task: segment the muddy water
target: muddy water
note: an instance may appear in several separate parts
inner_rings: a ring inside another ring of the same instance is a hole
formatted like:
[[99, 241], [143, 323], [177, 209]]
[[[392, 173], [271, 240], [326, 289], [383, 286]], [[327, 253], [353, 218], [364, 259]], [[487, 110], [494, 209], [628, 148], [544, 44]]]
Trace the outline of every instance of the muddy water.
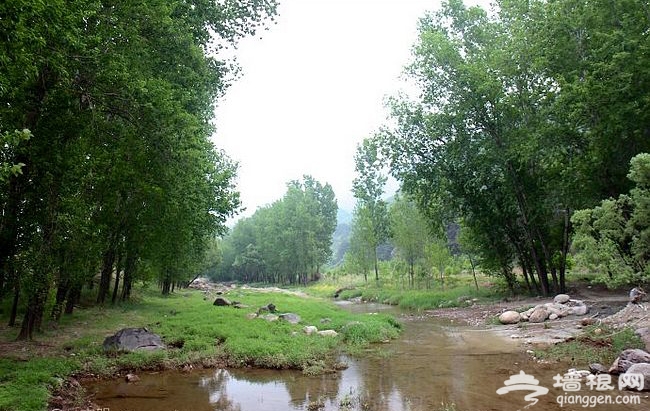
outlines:
[[[488, 332], [461, 327], [430, 318], [402, 314], [404, 329], [401, 339], [382, 345], [381, 355], [374, 353], [359, 359], [346, 359], [350, 368], [339, 373], [314, 377], [304, 376], [300, 372], [244, 369], [199, 371], [188, 374], [173, 372], [140, 375], [141, 381], [132, 385], [119, 381], [105, 381], [86, 387], [94, 396], [97, 404], [112, 411], [267, 411], [306, 410], [310, 403], [319, 400], [327, 410], [426, 411], [441, 409], [441, 404], [454, 404], [457, 411], [499, 411], [518, 410], [529, 404], [522, 398], [532, 391], [517, 391], [502, 395], [495, 394], [509, 377], [522, 371], [535, 376], [540, 385], [550, 389], [531, 410], [538, 411], [586, 409], [579, 405], [558, 406], [557, 396], [564, 394], [561, 388], [552, 388], [554, 375], [566, 372], [567, 367], [559, 365], [541, 366], [530, 361], [513, 342], [505, 340]], [[594, 408], [605, 411], [650, 409], [650, 400], [643, 395], [640, 405], [598, 405]], [[612, 391], [598, 393], [583, 386], [579, 394], [583, 396], [600, 394], [623, 395], [637, 395]], [[384, 306], [356, 305], [346, 307], [355, 311], [371, 311], [384, 310]]]

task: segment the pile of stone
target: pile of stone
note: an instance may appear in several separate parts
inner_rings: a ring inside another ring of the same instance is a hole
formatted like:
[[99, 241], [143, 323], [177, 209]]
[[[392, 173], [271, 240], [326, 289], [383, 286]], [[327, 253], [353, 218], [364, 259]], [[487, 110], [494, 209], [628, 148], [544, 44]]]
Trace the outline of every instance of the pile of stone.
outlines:
[[588, 306], [581, 300], [571, 299], [569, 295], [565, 294], [557, 294], [552, 302], [537, 305], [523, 312], [511, 311], [513, 310], [503, 312], [499, 317], [500, 324], [516, 324], [523, 321], [534, 323], [541, 323], [547, 320], [554, 320], [571, 315], [581, 316], [587, 314], [589, 310]]
[[592, 374], [610, 374], [614, 375], [633, 374], [642, 375], [644, 380], [642, 391], [650, 391], [650, 353], [640, 349], [628, 349], [623, 351], [610, 367], [608, 368], [600, 364], [591, 364], [589, 367]]

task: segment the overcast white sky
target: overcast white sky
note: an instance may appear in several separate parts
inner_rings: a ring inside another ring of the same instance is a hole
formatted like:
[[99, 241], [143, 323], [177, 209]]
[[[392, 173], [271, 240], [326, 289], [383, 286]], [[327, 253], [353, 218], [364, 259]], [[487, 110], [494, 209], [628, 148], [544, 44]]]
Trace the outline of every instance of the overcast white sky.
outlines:
[[409, 60], [411, 48], [417, 37], [417, 21], [425, 12], [439, 7], [440, 0], [281, 0], [277, 22], [254, 38], [244, 39], [235, 54], [244, 74], [229, 89], [217, 108], [215, 143], [239, 163], [238, 184], [246, 216], [250, 215], [259, 207], [273, 202], [284, 195], [288, 181], [310, 174], [320, 181], [333, 185], [340, 208], [352, 210], [354, 205], [351, 187], [354, 171], [353, 157], [357, 144], [376, 130], [385, 122], [387, 113], [383, 106], [384, 97], [395, 93], [400, 87], [399, 76]]

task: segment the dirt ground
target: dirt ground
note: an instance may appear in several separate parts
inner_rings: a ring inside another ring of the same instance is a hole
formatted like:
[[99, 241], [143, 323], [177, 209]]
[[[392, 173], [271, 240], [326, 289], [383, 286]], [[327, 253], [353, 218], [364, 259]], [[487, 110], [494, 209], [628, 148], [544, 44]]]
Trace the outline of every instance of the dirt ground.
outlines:
[[[440, 318], [451, 319], [458, 323], [476, 327], [488, 328], [498, 335], [508, 339], [518, 340], [525, 346], [535, 346], [553, 344], [565, 341], [578, 335], [586, 323], [592, 322], [596, 323], [603, 322], [615, 328], [623, 326], [631, 326], [638, 329], [650, 326], [650, 305], [647, 301], [640, 305], [628, 308], [628, 290], [608, 290], [603, 287], [585, 286], [571, 288], [568, 293], [572, 299], [582, 300], [589, 308], [589, 312], [583, 316], [570, 315], [566, 317], [554, 320], [548, 320], [543, 323], [535, 323], [523, 322], [513, 325], [503, 325], [498, 322], [498, 316], [503, 312], [509, 310], [521, 311], [536, 305], [554, 301], [552, 297], [518, 298], [496, 303], [482, 304], [476, 304], [468, 307], [439, 309], [427, 311], [427, 315]], [[646, 348], [650, 351], [650, 340]]]

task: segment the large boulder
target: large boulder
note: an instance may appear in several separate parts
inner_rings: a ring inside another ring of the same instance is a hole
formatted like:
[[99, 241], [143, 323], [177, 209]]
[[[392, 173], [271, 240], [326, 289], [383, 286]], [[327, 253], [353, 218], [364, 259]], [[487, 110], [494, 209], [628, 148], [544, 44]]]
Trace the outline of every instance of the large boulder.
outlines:
[[220, 296], [216, 298], [213, 304], [215, 306], [230, 306], [232, 303], [227, 299], [223, 297]]
[[609, 370], [609, 374], [621, 374], [626, 372], [633, 364], [646, 363], [650, 363], [650, 353], [640, 349], [627, 349], [622, 352], [612, 365]]
[[564, 304], [570, 301], [570, 296], [566, 294], [559, 294], [554, 297], [554, 303], [560, 304]]
[[160, 336], [150, 332], [145, 328], [126, 328], [119, 331], [115, 334], [106, 338], [103, 343], [103, 347], [105, 351], [125, 351], [148, 350], [164, 349], [165, 347]]
[[292, 324], [297, 324], [301, 321], [301, 317], [299, 315], [292, 313], [285, 313], [283, 314], [279, 314], [279, 318]]
[[630, 366], [626, 373], [627, 374], [640, 374], [644, 376], [644, 383], [642, 391], [650, 391], [650, 363], [638, 363]]
[[545, 306], [539, 306], [534, 309], [534, 311], [530, 314], [529, 318], [529, 322], [534, 323], [539, 323], [543, 322], [548, 318], [549, 314]]
[[502, 324], [516, 324], [520, 322], [521, 320], [521, 314], [515, 311], [504, 311], [499, 317], [499, 322]]

